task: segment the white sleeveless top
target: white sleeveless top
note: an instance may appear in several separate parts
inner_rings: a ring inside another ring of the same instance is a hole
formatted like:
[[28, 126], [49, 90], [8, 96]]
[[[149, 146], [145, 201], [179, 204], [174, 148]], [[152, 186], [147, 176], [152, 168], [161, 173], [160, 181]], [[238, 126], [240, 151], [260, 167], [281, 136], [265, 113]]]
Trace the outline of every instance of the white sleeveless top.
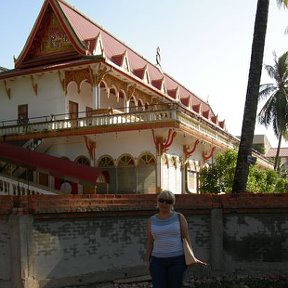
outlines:
[[158, 219], [156, 215], [151, 216], [151, 232], [154, 240], [153, 245], [152, 256], [163, 258], [179, 256], [184, 254], [183, 250], [180, 225], [178, 213], [174, 211], [171, 217], [167, 219], [163, 220], [162, 219]]

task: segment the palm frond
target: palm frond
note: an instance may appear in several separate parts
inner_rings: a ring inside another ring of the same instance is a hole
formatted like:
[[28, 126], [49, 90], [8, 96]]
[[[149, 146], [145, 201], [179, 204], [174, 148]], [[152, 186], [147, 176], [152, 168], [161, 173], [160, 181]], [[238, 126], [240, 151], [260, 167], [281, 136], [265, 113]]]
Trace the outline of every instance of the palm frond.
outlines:
[[258, 114], [258, 120], [261, 125], [265, 125], [265, 127], [268, 127], [270, 124], [273, 118], [275, 105], [274, 106], [275, 99], [274, 94], [272, 94], [263, 106], [259, 113]]
[[267, 83], [269, 84], [264, 84], [260, 85], [259, 98], [260, 99], [266, 99], [267, 97], [268, 96], [274, 93], [275, 90], [276, 92], [278, 88], [272, 83]]
[[284, 130], [282, 135], [285, 141], [288, 141], [288, 133], [287, 126], [285, 130]]
[[288, 0], [277, 0], [277, 6], [280, 8], [284, 7], [282, 8], [288, 8]]
[[266, 70], [270, 78], [275, 79], [275, 76], [276, 72], [273, 66], [269, 65], [264, 65], [264, 67]]
[[276, 121], [273, 121], [272, 128], [275, 135], [279, 140], [280, 132]]
[[[258, 122], [266, 127], [272, 124], [273, 131], [277, 138], [278, 138], [282, 135], [284, 131], [288, 130], [288, 50], [278, 58], [277, 57], [275, 52], [273, 53], [274, 57], [274, 66], [268, 65], [264, 66], [270, 78], [274, 80], [274, 83], [269, 83], [260, 85], [259, 92], [259, 99], [269, 97], [258, 114]], [[286, 0], [287, 4], [288, 6], [288, 0]], [[284, 3], [279, 0], [278, 2]]]

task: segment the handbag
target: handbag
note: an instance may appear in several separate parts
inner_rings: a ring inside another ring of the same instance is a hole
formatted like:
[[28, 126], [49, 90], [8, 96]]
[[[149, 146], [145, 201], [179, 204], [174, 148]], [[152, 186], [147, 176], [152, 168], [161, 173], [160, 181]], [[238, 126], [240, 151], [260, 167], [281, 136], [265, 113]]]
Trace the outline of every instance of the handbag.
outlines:
[[197, 259], [194, 254], [192, 247], [191, 248], [188, 241], [184, 236], [183, 230], [183, 226], [180, 215], [179, 213], [178, 216], [180, 224], [181, 235], [183, 246], [184, 254], [185, 258], [185, 262], [187, 266], [190, 266], [194, 264], [198, 263]]

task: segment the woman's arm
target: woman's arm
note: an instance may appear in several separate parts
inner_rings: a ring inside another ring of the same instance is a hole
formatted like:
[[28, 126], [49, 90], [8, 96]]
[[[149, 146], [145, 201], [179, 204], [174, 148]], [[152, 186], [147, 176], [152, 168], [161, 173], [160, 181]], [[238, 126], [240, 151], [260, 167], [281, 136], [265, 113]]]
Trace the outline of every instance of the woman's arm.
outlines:
[[190, 247], [192, 247], [192, 243], [190, 237], [188, 227], [188, 223], [184, 215], [180, 213], [179, 212], [180, 218], [181, 223], [180, 224], [182, 228], [181, 227], [182, 231], [182, 235], [183, 233], [182, 237], [187, 239], [188, 243], [189, 243]]
[[[182, 227], [183, 234], [182, 236], [186, 238], [191, 248], [193, 247], [192, 244], [189, 233], [188, 227], [188, 223], [184, 215], [180, 213], [179, 212], [180, 216], [180, 219]], [[195, 257], [195, 258], [197, 262], [195, 263], [201, 264], [206, 266], [207, 264], [207, 263], [202, 261], [199, 259]]]

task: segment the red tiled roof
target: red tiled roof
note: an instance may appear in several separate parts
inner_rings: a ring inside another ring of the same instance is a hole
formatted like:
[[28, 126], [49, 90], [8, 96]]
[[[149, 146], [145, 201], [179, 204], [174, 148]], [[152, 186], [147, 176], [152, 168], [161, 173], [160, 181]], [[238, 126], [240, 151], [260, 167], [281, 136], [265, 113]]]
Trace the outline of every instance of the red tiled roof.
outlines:
[[201, 103], [199, 103], [192, 106], [193, 111], [197, 112], [195, 113], [200, 113]]
[[181, 103], [188, 107], [189, 107], [190, 100], [190, 96], [189, 96], [185, 98], [183, 98], [185, 97], [181, 98]]
[[[123, 73], [132, 73], [132, 75], [143, 80], [145, 70], [148, 73], [151, 84], [143, 82], [143, 85], [148, 85], [153, 87], [161, 91], [163, 84], [166, 89], [167, 93], [164, 97], [170, 96], [174, 101], [178, 101], [188, 108], [192, 103], [193, 111], [202, 115], [207, 116], [207, 120], [221, 128], [224, 129], [219, 123], [224, 125], [224, 121], [217, 123], [211, 121], [210, 117], [214, 117], [215, 115], [209, 104], [202, 100], [171, 77], [145, 59], [98, 25], [63, 0], [45, 0], [37, 20], [24, 48], [20, 55], [26, 55], [29, 48], [32, 45], [33, 39], [47, 8], [51, 7], [59, 22], [73, 45], [80, 57], [91, 54], [97, 44], [97, 39], [101, 39], [103, 47], [103, 53], [106, 62], [122, 67], [124, 57], [127, 57], [128, 64], [131, 72], [125, 71]], [[24, 57], [19, 57], [18, 64], [26, 58]], [[184, 99], [190, 98], [189, 102]]]
[[218, 121], [218, 125], [223, 129], [225, 128], [225, 120], [221, 120], [223, 121]]
[[216, 124], [217, 124], [218, 118], [217, 114], [216, 116], [212, 116], [211, 119], [212, 122]]
[[145, 67], [137, 69], [134, 69], [133, 74], [134, 72], [134, 76], [135, 75], [142, 80], [144, 79], [145, 71]]
[[115, 55], [111, 57], [111, 60], [116, 64], [121, 67], [123, 63], [124, 57], [125, 54], [121, 54], [119, 55]]
[[167, 94], [172, 98], [176, 100], [177, 96], [177, 92], [178, 90], [176, 87], [175, 89], [167, 90]]
[[[267, 152], [265, 156], [268, 157], [276, 157], [277, 152], [277, 148], [270, 148], [268, 152]], [[279, 157], [288, 157], [288, 148], [280, 148], [279, 155]]]
[[210, 115], [210, 110], [208, 109], [203, 111], [202, 109], [202, 115], [206, 118], [208, 119]]

